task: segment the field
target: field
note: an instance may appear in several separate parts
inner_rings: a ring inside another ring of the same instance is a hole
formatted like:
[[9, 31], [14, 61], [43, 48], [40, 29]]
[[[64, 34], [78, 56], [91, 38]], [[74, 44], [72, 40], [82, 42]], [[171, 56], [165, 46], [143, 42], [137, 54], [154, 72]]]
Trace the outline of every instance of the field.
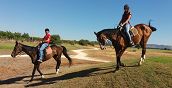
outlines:
[[[85, 50], [84, 52], [88, 54], [89, 57], [96, 58], [101, 60], [112, 61], [108, 63], [93, 62], [95, 61], [80, 60], [73, 58], [74, 62], [72, 67], [68, 68], [68, 62], [66, 58], [62, 58], [62, 64], [59, 75], [55, 75], [55, 61], [52, 59], [42, 64], [41, 67], [42, 72], [45, 74], [46, 79], [41, 79], [37, 72], [33, 82], [28, 84], [27, 83], [30, 78], [31, 72], [33, 66], [29, 58], [25, 58], [19, 57], [14, 59], [10, 58], [0, 58], [0, 88], [22, 88], [26, 87], [45, 88], [126, 88], [124, 87], [131, 88], [172, 88], [172, 51], [167, 50], [147, 49], [146, 59], [142, 66], [137, 65], [140, 57], [141, 49], [129, 48], [124, 54], [121, 60], [126, 64], [126, 67], [119, 68], [121, 70], [115, 71], [116, 64], [114, 49], [108, 47], [105, 51], [99, 50]], [[69, 50], [69, 55], [75, 55], [75, 53], [71, 51], [74, 49], [78, 49], [93, 48], [91, 47], [85, 47], [77, 45], [73, 46], [68, 44], [64, 44]], [[4, 47], [0, 49], [0, 54], [10, 54], [13, 46], [14, 42], [8, 43], [5, 46], [10, 48], [4, 48]], [[0, 45], [0, 46], [4, 46], [4, 44]], [[30, 45], [35, 45], [34, 43]]]

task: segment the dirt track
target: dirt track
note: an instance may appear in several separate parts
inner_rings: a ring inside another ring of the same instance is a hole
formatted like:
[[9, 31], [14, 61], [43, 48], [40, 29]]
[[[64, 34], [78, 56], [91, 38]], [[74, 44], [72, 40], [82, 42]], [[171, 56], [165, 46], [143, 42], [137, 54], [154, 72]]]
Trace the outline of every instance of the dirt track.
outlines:
[[[11, 87], [16, 88], [25, 87], [27, 82], [30, 78], [31, 73], [33, 68], [33, 66], [29, 57], [25, 56], [26, 57], [22, 57], [12, 58], [7, 56], [7, 57], [2, 58], [1, 56], [0, 61], [0, 88], [7, 88]], [[73, 58], [73, 62], [74, 62], [72, 67], [70, 68], [68, 68], [68, 62], [66, 58], [62, 58], [62, 66], [61, 66], [59, 75], [61, 75], [67, 73], [69, 69], [70, 70], [77, 68], [81, 68], [85, 66], [102, 62], [106, 62], [108, 61], [99, 60], [95, 58], [93, 58], [87, 57], [87, 54], [82, 51], [87, 50], [89, 49], [79, 49], [81, 50], [75, 50], [73, 51], [77, 54], [75, 55], [71, 55]], [[41, 70], [45, 75], [47, 78], [55, 76], [56, 77], [57, 75], [55, 73], [55, 67], [56, 65], [55, 60], [51, 59], [50, 60], [45, 62], [41, 64]], [[33, 82], [41, 81], [39, 74], [36, 71], [36, 76], [34, 81]], [[97, 50], [95, 49], [90, 49], [91, 50]]]

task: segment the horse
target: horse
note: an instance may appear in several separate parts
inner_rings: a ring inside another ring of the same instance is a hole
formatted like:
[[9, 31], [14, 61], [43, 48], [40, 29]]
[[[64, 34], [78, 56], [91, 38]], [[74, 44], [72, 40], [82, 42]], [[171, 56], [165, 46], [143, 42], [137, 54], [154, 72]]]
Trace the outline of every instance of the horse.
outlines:
[[[126, 66], [120, 61], [122, 54], [123, 56], [124, 51], [129, 47], [131, 46], [128, 46], [128, 42], [123, 35], [123, 33], [117, 28], [113, 28], [115, 29], [104, 29], [96, 33], [95, 31], [94, 34], [96, 35], [97, 39], [98, 42], [101, 50], [104, 50], [105, 49], [106, 41], [109, 40], [111, 41], [114, 48], [116, 52], [116, 61], [117, 67], [116, 65], [116, 70], [119, 70], [120, 65], [122, 67]], [[133, 41], [135, 45], [139, 45], [142, 49], [142, 52], [140, 60], [138, 64], [139, 65], [141, 65], [144, 61], [146, 52], [146, 48], [147, 42], [152, 33], [152, 32], [158, 30], [155, 27], [151, 26], [150, 21], [148, 25], [146, 24], [138, 24], [134, 26], [138, 32], [138, 34], [132, 37], [132, 41]]]
[[[36, 47], [25, 45], [16, 41], [15, 47], [14, 48], [11, 54], [11, 55], [14, 59], [17, 55], [19, 55], [23, 52], [25, 52], [31, 59], [32, 63], [34, 66], [32, 73], [32, 76], [29, 82], [33, 81], [34, 75], [36, 70], [38, 71], [41, 76], [41, 78], [44, 78], [44, 76], [42, 72], [41, 72], [39, 68], [41, 63], [38, 60], [37, 62], [38, 58], [39, 55], [38, 54], [40, 45], [36, 46]], [[56, 74], [58, 74], [60, 65], [61, 63], [61, 56], [63, 52], [63, 55], [67, 58], [69, 62], [69, 67], [72, 63], [72, 60], [67, 53], [67, 49], [63, 46], [58, 46], [54, 44], [50, 46], [52, 50], [52, 53], [47, 55], [46, 53], [45, 57], [44, 55], [43, 62], [48, 60], [52, 58], [53, 57], [56, 61], [57, 62], [56, 67]]]

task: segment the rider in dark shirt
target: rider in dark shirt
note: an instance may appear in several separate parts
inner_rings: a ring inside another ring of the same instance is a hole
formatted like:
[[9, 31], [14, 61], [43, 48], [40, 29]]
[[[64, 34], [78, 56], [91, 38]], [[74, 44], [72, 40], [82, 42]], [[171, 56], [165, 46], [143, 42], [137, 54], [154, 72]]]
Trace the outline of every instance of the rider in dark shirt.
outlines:
[[118, 28], [121, 27], [123, 27], [124, 30], [127, 38], [128, 38], [127, 41], [128, 39], [129, 46], [133, 46], [134, 44], [129, 33], [130, 28], [130, 24], [129, 20], [131, 19], [131, 13], [128, 5], [126, 5], [128, 4], [124, 5], [124, 11], [121, 21], [119, 23]]

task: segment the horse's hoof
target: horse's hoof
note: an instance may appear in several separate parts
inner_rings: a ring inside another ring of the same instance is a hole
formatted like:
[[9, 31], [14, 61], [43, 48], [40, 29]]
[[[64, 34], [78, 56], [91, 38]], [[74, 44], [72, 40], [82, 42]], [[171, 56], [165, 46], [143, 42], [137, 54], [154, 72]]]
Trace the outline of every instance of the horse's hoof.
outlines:
[[31, 81], [27, 82], [27, 84], [31, 83], [29, 82]]
[[30, 80], [26, 83], [28, 84], [32, 82], [34, 80]]
[[60, 74], [58, 73], [60, 72], [56, 72], [56, 75]]
[[127, 66], [123, 63], [121, 63], [120, 66], [124, 67]]
[[44, 74], [43, 76], [42, 74], [41, 78], [45, 78]]
[[119, 70], [119, 67], [116, 67], [115, 71]]
[[59, 69], [57, 69], [56, 74], [57, 76], [59, 73]]
[[142, 64], [141, 60], [138, 64], [138, 66], [141, 66]]

